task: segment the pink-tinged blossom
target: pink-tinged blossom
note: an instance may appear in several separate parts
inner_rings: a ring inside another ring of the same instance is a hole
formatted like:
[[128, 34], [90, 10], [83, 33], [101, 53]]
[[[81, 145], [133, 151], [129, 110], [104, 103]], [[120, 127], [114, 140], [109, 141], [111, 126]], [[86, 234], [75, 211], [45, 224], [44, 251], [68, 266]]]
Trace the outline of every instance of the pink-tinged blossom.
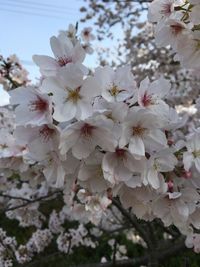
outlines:
[[156, 22], [155, 33], [155, 40], [158, 46], [162, 47], [163, 46], [171, 45], [173, 50], [176, 54], [173, 60], [179, 61], [184, 68], [193, 69], [199, 70], [200, 66], [200, 38], [199, 29], [200, 15], [199, 17], [200, 9], [200, 4], [198, 0], [192, 0], [188, 2], [181, 1], [167, 0], [154, 0], [150, 5], [149, 12], [148, 16], [150, 21]]
[[138, 104], [142, 107], [148, 109], [152, 111], [159, 112], [160, 115], [161, 111], [163, 114], [163, 109], [166, 109], [167, 104], [162, 99], [167, 96], [170, 90], [171, 86], [170, 82], [162, 77], [155, 81], [151, 83], [148, 77], [141, 81], [140, 86], [138, 92]]
[[186, 112], [181, 118], [180, 116], [177, 112], [176, 109], [172, 108], [167, 105], [165, 106], [163, 106], [162, 117], [161, 119], [163, 123], [163, 127], [168, 131], [175, 130], [179, 128], [184, 127], [184, 126], [188, 120], [188, 115]]
[[185, 244], [187, 248], [193, 248], [195, 253], [200, 253], [200, 234], [191, 232], [187, 237], [185, 241]]
[[113, 123], [106, 119], [103, 115], [100, 115], [84, 121], [80, 121], [68, 126], [62, 131], [61, 136], [60, 146], [59, 146], [61, 154], [65, 154], [72, 148], [72, 153], [75, 157], [79, 159], [86, 158], [93, 152], [96, 146], [98, 146], [102, 149], [108, 151], [114, 151], [115, 149], [116, 141], [111, 131]]
[[122, 126], [123, 126], [122, 135], [119, 142], [119, 147], [123, 147], [127, 145], [130, 152], [136, 157], [145, 156], [145, 152], [152, 152], [150, 151], [163, 148], [167, 146], [167, 140], [164, 133], [160, 128], [161, 128], [159, 124], [161, 123], [158, 116], [152, 113], [145, 110], [136, 108], [132, 108]]
[[[17, 126], [10, 120], [4, 120], [0, 112], [0, 185], [0, 190], [20, 199], [0, 198], [1, 203], [9, 208], [25, 202], [21, 197], [26, 197], [28, 206], [6, 212], [6, 216], [11, 219], [16, 218], [22, 226], [31, 226], [42, 227], [39, 201], [31, 203], [36, 197], [45, 197], [55, 193], [55, 187], [62, 191], [65, 205], [59, 213], [54, 212], [50, 215], [49, 230], [45, 229], [35, 232], [27, 244], [17, 248], [13, 246], [18, 261], [22, 263], [32, 259], [34, 253], [42, 252], [53, 238], [51, 233], [60, 234], [57, 240], [58, 250], [70, 254], [74, 246], [83, 245], [95, 248], [97, 242], [87, 238], [88, 231], [83, 225], [64, 233], [62, 226], [65, 220], [77, 220], [82, 223], [101, 223], [102, 228], [109, 231], [116, 230], [118, 226], [122, 226], [124, 212], [120, 213], [115, 205], [109, 206], [119, 200], [122, 206], [138, 218], [148, 221], [159, 219], [167, 226], [174, 224], [187, 238], [187, 246], [194, 247], [195, 253], [200, 251], [199, 236], [191, 231], [191, 227], [200, 231], [199, 179], [200, 165], [200, 131], [195, 126], [199, 123], [198, 114], [192, 122], [188, 121], [189, 116], [184, 117], [164, 102], [164, 98], [169, 95], [170, 83], [162, 77], [152, 82], [147, 78], [143, 80], [138, 88], [129, 67], [121, 67], [115, 71], [108, 66], [96, 69], [93, 75], [85, 75], [82, 63], [81, 49], [76, 52], [77, 60], [71, 58], [77, 46], [82, 46], [76, 38], [77, 29], [71, 25], [68, 30], [51, 39], [55, 59], [42, 57], [46, 62], [41, 67], [42, 72], [46, 73], [40, 89], [35, 87], [19, 88], [11, 92], [12, 113], [16, 115]], [[178, 58], [192, 67], [198, 67], [199, 36], [197, 27], [191, 30], [192, 10], [198, 5], [200, 0], [191, 0], [191, 4], [187, 3], [183, 8], [191, 8], [186, 20], [182, 16], [184, 11], [176, 12], [180, 7], [176, 8], [178, 2], [166, 0], [155, 0], [150, 8], [155, 20], [159, 17], [156, 32], [163, 44], [171, 44]], [[117, 245], [116, 259], [125, 258], [126, 247]], [[114, 240], [109, 240], [109, 245], [114, 248]], [[87, 38], [91, 40], [90, 29], [88, 29]], [[12, 180], [13, 174], [21, 178]], [[184, 126], [189, 122], [183, 130], [177, 128]], [[23, 258], [22, 252], [27, 249]]]
[[200, 33], [197, 31], [193, 32], [191, 32], [189, 36], [185, 35], [182, 35], [179, 42], [177, 46], [177, 54], [175, 58], [176, 59], [178, 59], [181, 63], [183, 67], [190, 68], [200, 68]]
[[169, 226], [170, 224], [174, 224], [178, 227], [182, 227], [180, 226], [183, 225], [183, 222], [186, 223], [190, 215], [194, 212], [196, 204], [195, 204], [197, 200], [198, 202], [199, 196], [195, 189], [187, 187], [183, 189], [179, 192], [169, 192], [160, 196], [161, 197], [157, 198], [153, 205], [153, 212], [156, 216], [162, 220], [165, 226]]
[[84, 119], [92, 115], [93, 110], [92, 103], [95, 97], [100, 94], [100, 89], [99, 85], [94, 77], [87, 77], [85, 80], [83, 74], [80, 69], [73, 65], [69, 65], [62, 68], [57, 74], [57, 78], [53, 77], [49, 77], [45, 79], [42, 84], [42, 91], [53, 94], [51, 97], [54, 104], [54, 110], [53, 117], [56, 121], [61, 122], [68, 121], [74, 118], [79, 119]]
[[37, 161], [42, 160], [48, 152], [52, 151], [57, 149], [59, 142], [60, 135], [59, 130], [56, 126], [49, 124], [51, 125], [44, 124], [44, 125], [32, 127], [30, 126], [25, 127], [21, 126], [16, 127], [15, 131], [14, 132], [14, 136], [16, 139], [16, 144], [26, 148], [26, 153], [24, 156], [25, 158], [30, 160]]
[[155, 0], [150, 4], [148, 12], [148, 17], [149, 21], [153, 22], [157, 22], [161, 20], [162, 19], [166, 19], [170, 17], [174, 11], [174, 6], [176, 2], [177, 1], [171, 0]]
[[47, 94], [43, 94], [38, 90], [36, 88], [32, 87], [28, 86], [30, 87], [20, 87], [10, 92], [10, 104], [12, 105], [16, 105], [15, 111], [16, 117], [15, 121], [17, 125], [24, 125], [22, 126], [31, 125], [38, 125], [47, 124], [52, 122], [52, 104], [51, 100]]
[[108, 181], [113, 185], [118, 184], [123, 181], [127, 186], [134, 188], [138, 186], [141, 186], [142, 182], [141, 173], [144, 168], [145, 170], [146, 164], [145, 159], [136, 160], [130, 153], [126, 148], [117, 148], [116, 147], [115, 152], [108, 152], [104, 155], [102, 163], [102, 167], [104, 176], [104, 178]]
[[89, 157], [84, 160], [82, 160], [78, 174], [78, 178], [80, 185], [87, 189], [88, 190], [93, 193], [101, 192], [105, 192], [108, 187], [109, 187], [109, 183], [106, 182], [103, 175], [102, 164], [102, 159], [104, 155], [103, 153], [96, 151], [89, 156]]
[[13, 158], [13, 160], [17, 160], [18, 156], [19, 158], [25, 154], [27, 153], [27, 149], [25, 145], [17, 143], [15, 138], [12, 133], [8, 132], [7, 129], [3, 128], [1, 129], [0, 130], [0, 158], [3, 159], [8, 159]]
[[59, 36], [58, 34], [59, 39], [64, 40], [66, 39], [66, 37], [70, 39], [73, 42], [77, 41], [76, 40], [77, 29], [76, 28], [73, 24], [69, 24], [68, 28], [65, 32], [64, 30], [59, 31]]
[[95, 37], [92, 33], [92, 28], [91, 27], [87, 27], [83, 29], [81, 33], [81, 38], [82, 36], [83, 41], [87, 42], [87, 43], [94, 40], [95, 38]]
[[59, 154], [55, 152], [50, 152], [52, 153], [47, 154], [47, 156], [43, 163], [44, 165], [44, 167], [43, 172], [46, 179], [48, 185], [57, 188], [61, 188], [64, 186], [66, 173], [66, 164], [59, 155]]
[[192, 25], [190, 24], [188, 25], [183, 22], [179, 20], [174, 19], [170, 19], [165, 22], [158, 24], [157, 25], [155, 29], [155, 41], [158, 47], [162, 47], [164, 46], [171, 45], [173, 49], [176, 49], [178, 44], [179, 44], [181, 36], [185, 35], [189, 35]]
[[69, 38], [58, 38], [54, 36], [50, 39], [51, 48], [54, 54], [55, 58], [50, 57], [48, 56], [38, 55], [34, 55], [33, 58], [34, 62], [40, 67], [41, 74], [45, 76], [56, 76], [58, 70], [64, 66], [68, 65], [69, 64], [75, 64], [83, 70], [86, 71], [86, 69], [82, 64], [83, 61], [85, 57], [85, 52], [81, 45], [79, 41], [74, 45], [73, 44]]
[[[196, 0], [198, 1], [189, 1], [193, 4], [195, 5], [193, 6], [189, 15], [190, 15], [190, 20], [193, 24], [198, 25], [200, 22], [200, 14], [199, 16], [200, 12], [200, 1]], [[192, 3], [193, 2], [195, 3]]]
[[102, 93], [101, 94], [104, 99], [109, 102], [117, 102], [124, 101], [129, 98], [133, 96], [136, 92], [136, 83], [134, 79], [134, 77], [129, 66], [122, 67], [119, 67], [115, 72], [110, 66], [106, 66], [101, 68], [100, 67], [95, 70], [95, 75], [94, 73], [95, 80], [96, 78], [99, 83], [101, 88]]
[[183, 153], [183, 159], [184, 167], [186, 171], [189, 171], [193, 164], [194, 164], [198, 172], [200, 172], [200, 135], [199, 133], [195, 133], [194, 135], [190, 137], [190, 138], [186, 143], [186, 145], [187, 151]]
[[88, 214], [90, 221], [97, 225], [101, 221], [103, 213], [105, 212], [107, 208], [112, 202], [107, 196], [99, 194], [92, 195], [87, 191], [84, 189], [80, 189], [77, 195], [80, 201], [84, 204], [85, 204], [85, 209], [88, 213]]
[[128, 113], [129, 108], [128, 105], [123, 102], [108, 102], [102, 98], [96, 98], [93, 106], [94, 108], [94, 112], [100, 113], [104, 115], [106, 118], [112, 122], [113, 122], [113, 126], [112, 130], [113, 134], [117, 140], [120, 138], [122, 131], [122, 123], [126, 117]]
[[101, 98], [96, 98], [93, 107], [94, 105], [94, 111], [101, 113], [103, 113], [107, 118], [112, 120], [115, 123], [122, 123], [126, 117], [128, 113], [129, 108], [128, 105], [123, 102], [107, 102], [105, 99]]
[[129, 208], [131, 207], [133, 212], [138, 218], [143, 219], [150, 221], [156, 217], [152, 214], [152, 204], [153, 202], [158, 196], [155, 191], [151, 190], [151, 188], [149, 187], [143, 187], [145, 186], [135, 188], [131, 188], [127, 186], [124, 185], [119, 189], [118, 194], [122, 203], [124, 208]]
[[161, 187], [163, 182], [163, 175], [160, 173], [173, 171], [178, 162], [171, 149], [164, 149], [152, 155], [148, 161], [147, 162], [147, 167], [145, 171], [144, 172], [144, 182], [143, 180], [144, 185], [148, 185], [149, 184], [155, 189], [157, 189]]

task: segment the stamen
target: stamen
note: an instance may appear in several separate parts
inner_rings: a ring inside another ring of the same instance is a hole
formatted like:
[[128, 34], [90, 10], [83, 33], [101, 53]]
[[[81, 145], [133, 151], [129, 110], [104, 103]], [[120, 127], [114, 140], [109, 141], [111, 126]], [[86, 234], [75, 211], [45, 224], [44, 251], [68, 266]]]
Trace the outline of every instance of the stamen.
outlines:
[[92, 133], [95, 128], [96, 130], [96, 127], [87, 123], [85, 123], [81, 129], [81, 135], [86, 136], [84, 137], [88, 137], [92, 136]]
[[78, 89], [72, 90], [68, 90], [68, 94], [67, 101], [72, 101], [73, 103], [77, 103], [79, 99], [80, 100], [82, 98], [80, 94], [80, 91], [81, 87], [76, 88]]
[[176, 23], [178, 24], [170, 25], [171, 31], [172, 29], [172, 34], [176, 36], [181, 33], [184, 28], [183, 25]]
[[168, 188], [168, 192], [173, 193], [174, 189], [174, 184], [172, 180], [169, 180], [167, 183]]
[[162, 10], [161, 8], [160, 14], [164, 15], [165, 16], [169, 16], [171, 14], [172, 4], [170, 3], [166, 3], [162, 5]]
[[45, 125], [40, 129], [39, 133], [40, 135], [44, 140], [45, 142], [49, 141], [50, 137], [51, 139], [52, 137], [55, 133], [55, 129], [50, 128], [46, 125]]
[[115, 152], [118, 158], [119, 157], [120, 158], [124, 158], [126, 153], [126, 150], [118, 148], [115, 150]]
[[112, 97], [113, 96], [117, 96], [118, 95], [120, 91], [116, 85], [113, 85], [111, 89], [109, 91]]
[[72, 59], [67, 57], [60, 57], [60, 59], [59, 57], [57, 61], [58, 63], [61, 67], [62, 67], [66, 65], [67, 65], [67, 64], [72, 62]]
[[141, 101], [144, 107], [146, 107], [150, 105], [151, 103], [152, 105], [152, 96], [147, 94], [147, 93], [146, 91], [141, 100]]
[[29, 104], [29, 110], [32, 111], [38, 111], [42, 113], [46, 112], [47, 111], [49, 106], [47, 101], [43, 99], [39, 96], [37, 96], [37, 100], [33, 101], [32, 100]]
[[142, 127], [138, 125], [138, 126], [132, 128], [132, 134], [138, 136], [142, 136], [146, 130], [146, 128], [142, 128]]
[[200, 157], [200, 150], [195, 150], [197, 151], [193, 151], [192, 153], [194, 157], [195, 158]]
[[90, 31], [86, 30], [84, 32], [84, 36], [88, 37], [90, 33]]
[[199, 39], [195, 39], [196, 43], [196, 48], [195, 46], [196, 50], [196, 51], [200, 50], [200, 40]]

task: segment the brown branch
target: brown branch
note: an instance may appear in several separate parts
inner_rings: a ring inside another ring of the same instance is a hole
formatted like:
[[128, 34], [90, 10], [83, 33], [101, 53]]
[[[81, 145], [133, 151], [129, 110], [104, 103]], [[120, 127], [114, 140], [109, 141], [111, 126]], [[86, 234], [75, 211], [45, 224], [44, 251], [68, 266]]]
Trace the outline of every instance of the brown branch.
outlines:
[[33, 202], [31, 201], [33, 200], [25, 198], [16, 196], [14, 196], [6, 194], [0, 193], [0, 197], [5, 197], [6, 198], [20, 200], [29, 202]]
[[112, 230], [108, 230], [103, 228], [99, 226], [98, 227], [100, 230], [107, 234], [112, 234], [117, 232], [121, 232], [125, 230], [131, 229], [130, 225], [125, 226], [119, 227], [117, 228]]
[[[24, 201], [26, 201], [26, 203], [23, 203], [19, 205], [13, 207], [7, 208], [1, 211], [0, 214], [2, 214], [8, 211], [11, 211], [17, 209], [22, 208], [29, 205], [33, 204], [33, 203], [45, 200], [56, 194], [61, 194], [64, 192], [60, 191], [55, 191], [57, 192], [53, 192], [45, 196], [40, 197], [36, 199], [31, 200], [25, 199], [18, 197], [20, 198], [16, 197], [13, 197], [15, 199], [20, 199]], [[11, 199], [12, 197], [13, 196], [9, 196]]]
[[113, 255], [112, 259], [113, 267], [116, 263], [116, 259], [117, 245], [117, 241], [116, 238], [114, 242]]
[[[149, 262], [149, 255], [145, 255], [145, 256], [132, 259], [124, 260], [120, 261], [116, 261], [115, 265], [114, 266], [112, 262], [100, 263], [86, 264], [80, 265], [76, 265], [76, 266], [77, 267], [135, 267], [143, 265], [147, 265]], [[168, 244], [168, 246], [165, 250], [153, 253], [155, 254], [154, 257], [155, 258], [160, 262], [165, 259], [174, 255], [181, 251], [182, 252], [185, 247], [184, 240], [180, 238], [179, 242], [178, 242], [174, 244], [172, 243]], [[75, 267], [75, 266], [71, 266], [71, 267]]]
[[134, 215], [130, 213], [125, 209], [122, 206], [118, 200], [114, 199], [112, 201], [113, 205], [115, 205], [120, 211], [124, 216], [132, 225], [140, 235], [141, 237], [146, 243], [149, 248], [153, 247], [153, 245], [149, 236], [149, 235], [141, 225], [138, 221], [138, 220], [135, 215]]

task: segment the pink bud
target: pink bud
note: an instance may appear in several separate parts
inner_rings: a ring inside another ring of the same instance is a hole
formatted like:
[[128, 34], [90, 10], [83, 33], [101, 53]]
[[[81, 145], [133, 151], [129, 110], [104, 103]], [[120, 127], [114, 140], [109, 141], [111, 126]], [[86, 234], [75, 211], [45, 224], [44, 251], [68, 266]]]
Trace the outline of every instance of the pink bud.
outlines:
[[191, 171], [187, 171], [185, 170], [183, 174], [183, 177], [187, 179], [191, 178], [192, 176], [192, 172]]
[[168, 191], [171, 193], [173, 193], [173, 189], [174, 185], [172, 180], [169, 180], [167, 183], [168, 187]]

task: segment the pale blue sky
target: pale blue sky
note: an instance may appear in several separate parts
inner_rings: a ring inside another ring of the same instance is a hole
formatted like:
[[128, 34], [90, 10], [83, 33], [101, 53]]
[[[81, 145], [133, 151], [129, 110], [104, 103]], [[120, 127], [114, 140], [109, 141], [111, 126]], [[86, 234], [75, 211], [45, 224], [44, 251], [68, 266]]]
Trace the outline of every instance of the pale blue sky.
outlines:
[[[40, 77], [38, 67], [33, 64], [32, 59], [32, 55], [36, 54], [47, 55], [52, 55], [51, 49], [49, 43], [49, 38], [53, 35], [57, 35], [58, 31], [67, 29], [70, 23], [74, 24], [82, 18], [83, 16], [79, 10], [81, 6], [88, 5], [82, 0], [15, 0], [0, 0], [0, 30], [1, 34], [0, 43], [0, 53], [4, 56], [8, 56], [11, 54], [16, 54], [22, 62], [25, 68], [29, 71], [31, 80], [34, 80], [35, 77]], [[104, 40], [101, 42], [93, 42], [94, 49], [97, 47], [108, 47], [112, 48], [115, 44], [115, 41], [108, 40]], [[97, 66], [97, 56], [95, 53], [87, 58], [85, 62], [86, 66], [93, 68]], [[122, 37], [123, 33], [118, 25], [112, 29], [116, 37]], [[92, 26], [93, 22], [89, 20], [86, 24], [79, 23], [79, 30], [87, 26]], [[109, 58], [113, 58], [111, 54]]]
[[[84, 15], [78, 10], [83, 6], [88, 5], [82, 0], [15, 0], [0, 0], [0, 30], [1, 34], [0, 43], [0, 54], [6, 57], [12, 54], [16, 54], [19, 58], [24, 66], [29, 72], [29, 78], [35, 82], [35, 78], [40, 78], [39, 69], [32, 61], [32, 55], [36, 54], [47, 55], [53, 55], [49, 43], [49, 38], [53, 35], [57, 35], [58, 31], [67, 29], [70, 23], [75, 24]], [[93, 68], [97, 66], [97, 53], [87, 57], [84, 63], [88, 67]], [[114, 41], [107, 40], [103, 40], [103, 42], [94, 41], [93, 44], [94, 49], [97, 47], [108, 47], [112, 48], [115, 44]], [[86, 24], [79, 23], [79, 33], [83, 27], [92, 26], [93, 22], [89, 20]], [[0, 100], [4, 102], [6, 98], [1, 86], [0, 87]], [[122, 35], [120, 29], [115, 27], [113, 31], [117, 37]]]
[[[63, 30], [67, 29], [70, 23], [74, 24], [82, 18], [83, 14], [79, 11], [80, 7], [87, 5], [83, 0], [14, 0], [0, 0], [0, 30], [1, 34], [0, 43], [0, 54], [6, 57], [12, 54], [16, 54], [20, 59], [25, 68], [29, 71], [29, 78], [34, 81], [35, 79], [40, 77], [39, 70], [37, 66], [32, 61], [32, 55], [36, 54], [47, 55], [53, 55], [49, 43], [50, 36], [57, 35], [59, 30]], [[94, 41], [93, 44], [94, 49], [98, 47], [109, 48], [114, 51], [113, 47], [117, 44], [115, 42], [105, 38], [102, 42]], [[87, 66], [91, 68], [97, 67], [97, 53], [87, 57], [84, 63]], [[118, 24], [117, 26], [112, 28], [113, 33], [116, 38], [122, 38], [123, 33]], [[79, 33], [83, 27], [93, 26], [93, 21], [88, 21], [86, 24], [79, 23]], [[110, 60], [115, 55], [110, 54]], [[1, 86], [0, 91], [2, 91]]]
[[[0, 30], [1, 34], [0, 45], [0, 54], [7, 56], [14, 53], [21, 59], [23, 64], [28, 70], [32, 79], [36, 76], [39, 76], [38, 68], [30, 63], [32, 60], [32, 55], [35, 54], [51, 55], [52, 53], [49, 44], [49, 38], [53, 35], [57, 35], [58, 31], [67, 29], [69, 23], [75, 24], [82, 16], [78, 9], [86, 3], [82, 0], [42, 0], [44, 1], [36, 0], [0, 0]], [[88, 57], [87, 63], [91, 66], [95, 66], [95, 57], [90, 55], [90, 60]], [[89, 24], [79, 24], [80, 29]]]

